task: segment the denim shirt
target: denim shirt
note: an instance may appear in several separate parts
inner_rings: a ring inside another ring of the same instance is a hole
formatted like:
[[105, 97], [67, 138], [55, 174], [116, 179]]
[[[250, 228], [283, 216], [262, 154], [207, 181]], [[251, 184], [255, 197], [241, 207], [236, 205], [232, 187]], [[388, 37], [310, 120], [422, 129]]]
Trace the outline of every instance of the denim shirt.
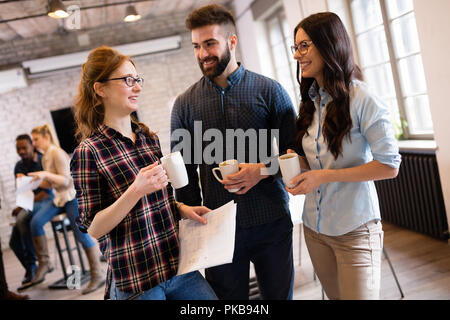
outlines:
[[[322, 128], [326, 112], [326, 106], [333, 98], [322, 88], [318, 89], [316, 81], [311, 87], [309, 94], [316, 108], [313, 120], [308, 130], [309, 135], [305, 134], [302, 141], [302, 145], [311, 170], [349, 168], [359, 166], [375, 160], [394, 168], [399, 168], [401, 160], [396, 139], [389, 118], [389, 111], [386, 105], [369, 91], [365, 83], [357, 80], [353, 80], [350, 87], [350, 109], [352, 124], [350, 135], [350, 141], [346, 135], [342, 141], [343, 153], [335, 160], [324, 140]], [[377, 192], [373, 181], [364, 181], [360, 182], [336, 182], [323, 184], [305, 196], [303, 219], [305, 226], [319, 233], [332, 236], [343, 235], [372, 220], [381, 220]]]

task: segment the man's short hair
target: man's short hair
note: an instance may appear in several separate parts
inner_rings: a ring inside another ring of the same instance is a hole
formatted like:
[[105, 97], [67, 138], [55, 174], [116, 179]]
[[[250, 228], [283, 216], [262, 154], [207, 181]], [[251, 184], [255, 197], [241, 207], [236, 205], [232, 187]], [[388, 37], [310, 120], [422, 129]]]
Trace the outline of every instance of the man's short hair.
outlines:
[[28, 140], [30, 144], [33, 144], [32, 141], [31, 137], [27, 134], [20, 134], [22, 135], [18, 135], [16, 139], [16, 141], [23, 140]]
[[210, 25], [215, 25], [215, 24], [228, 27], [230, 32], [235, 33], [236, 23], [233, 15], [228, 9], [221, 5], [215, 4], [211, 4], [199, 8], [190, 13], [186, 20], [186, 27], [190, 30]]

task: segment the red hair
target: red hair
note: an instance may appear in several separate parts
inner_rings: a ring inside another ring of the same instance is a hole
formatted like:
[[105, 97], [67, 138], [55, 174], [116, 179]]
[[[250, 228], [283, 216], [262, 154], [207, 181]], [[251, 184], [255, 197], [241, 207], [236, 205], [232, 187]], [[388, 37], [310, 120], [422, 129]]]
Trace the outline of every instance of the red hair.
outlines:
[[[128, 61], [135, 65], [129, 56], [126, 56], [111, 48], [106, 46], [101, 46], [91, 51], [86, 62], [82, 66], [82, 73], [78, 88], [78, 93], [75, 102], [74, 114], [77, 126], [76, 135], [81, 140], [85, 139], [97, 130], [99, 126], [103, 124], [105, 113], [103, 102], [101, 97], [95, 92], [94, 87], [95, 82], [101, 82], [108, 79], [110, 75], [126, 61]], [[140, 127], [144, 129], [144, 131], [151, 139], [156, 136], [145, 124], [137, 122], [132, 116], [132, 121]]]

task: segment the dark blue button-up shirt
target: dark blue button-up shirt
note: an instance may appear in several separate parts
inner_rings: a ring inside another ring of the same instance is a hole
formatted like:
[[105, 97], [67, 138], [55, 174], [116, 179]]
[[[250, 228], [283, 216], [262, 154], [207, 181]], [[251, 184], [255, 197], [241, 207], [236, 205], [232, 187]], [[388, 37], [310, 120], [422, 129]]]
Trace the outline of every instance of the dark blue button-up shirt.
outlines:
[[[189, 179], [189, 185], [176, 191], [176, 199], [190, 205], [205, 205], [213, 210], [233, 199], [237, 204], [237, 222], [240, 227], [249, 227], [270, 222], [289, 214], [289, 198], [280, 175], [278, 174], [262, 180], [244, 195], [238, 195], [227, 191], [222, 184], [215, 179], [211, 170], [224, 160], [233, 159], [248, 163], [265, 162], [271, 154], [272, 146], [271, 129], [279, 129], [278, 145], [280, 154], [285, 153], [288, 148], [294, 149], [295, 123], [296, 116], [294, 108], [287, 93], [278, 82], [247, 70], [241, 64], [238, 69], [228, 77], [228, 87], [222, 88], [206, 77], [203, 77], [176, 99], [171, 115], [172, 150], [182, 142], [183, 138], [177, 138], [173, 131], [181, 128], [189, 131], [191, 139], [191, 150], [181, 149], [187, 168]], [[229, 134], [231, 130], [241, 129], [245, 132], [250, 129], [255, 129], [257, 134], [257, 143], [248, 139], [243, 142]], [[211, 128], [215, 132], [221, 132], [223, 144], [203, 134]], [[203, 154], [212, 149], [212, 143], [217, 147], [214, 162], [205, 161]], [[200, 185], [197, 171], [200, 167]], [[262, 146], [268, 151], [260, 153]], [[253, 149], [258, 151], [256, 157]]]

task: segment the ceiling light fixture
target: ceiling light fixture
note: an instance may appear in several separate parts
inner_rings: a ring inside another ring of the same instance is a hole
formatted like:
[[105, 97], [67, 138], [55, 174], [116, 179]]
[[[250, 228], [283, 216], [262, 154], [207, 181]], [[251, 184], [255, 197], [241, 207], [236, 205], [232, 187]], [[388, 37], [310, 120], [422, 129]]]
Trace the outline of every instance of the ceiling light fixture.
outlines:
[[57, 19], [63, 18], [67, 18], [69, 15], [64, 4], [59, 0], [49, 0], [48, 3], [48, 16]]
[[124, 20], [126, 22], [134, 22], [142, 18], [141, 17], [139, 14], [138, 14], [134, 5], [128, 5], [126, 9], [126, 12]]

